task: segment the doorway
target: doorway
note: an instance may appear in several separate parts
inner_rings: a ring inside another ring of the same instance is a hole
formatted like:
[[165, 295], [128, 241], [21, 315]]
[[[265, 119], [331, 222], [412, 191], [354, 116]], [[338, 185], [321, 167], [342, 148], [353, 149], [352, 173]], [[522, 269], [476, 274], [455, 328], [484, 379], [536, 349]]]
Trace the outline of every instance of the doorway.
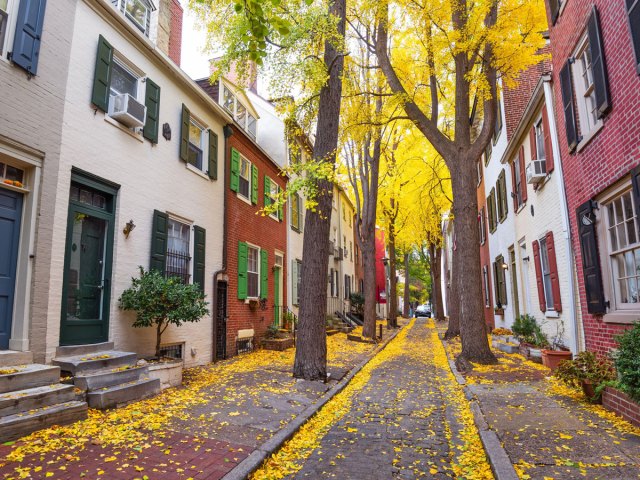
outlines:
[[18, 253], [19, 249], [21, 220], [22, 216], [23, 194], [5, 189], [0, 187], [0, 349], [8, 349], [13, 318], [13, 312]]
[[516, 262], [516, 258], [514, 246], [511, 246], [508, 251], [509, 259], [509, 266], [511, 270], [511, 279], [513, 294], [514, 315], [514, 319], [520, 317], [519, 304], [519, 298], [517, 276]]
[[221, 360], [226, 358], [226, 334], [227, 312], [227, 282], [221, 281], [217, 282], [216, 301], [217, 308], [216, 317], [216, 359]]
[[282, 272], [282, 268], [284, 260], [282, 254], [276, 253], [275, 257], [274, 276], [274, 324], [281, 328], [282, 328], [282, 312], [283, 308], [282, 301], [282, 295], [283, 287], [282, 283], [283, 277]]
[[72, 181], [70, 193], [65, 254], [60, 344], [67, 345], [90, 344], [104, 342], [108, 339], [114, 228], [114, 215], [115, 191], [109, 188], [99, 189], [100, 184], [94, 181], [84, 184], [77, 181]]

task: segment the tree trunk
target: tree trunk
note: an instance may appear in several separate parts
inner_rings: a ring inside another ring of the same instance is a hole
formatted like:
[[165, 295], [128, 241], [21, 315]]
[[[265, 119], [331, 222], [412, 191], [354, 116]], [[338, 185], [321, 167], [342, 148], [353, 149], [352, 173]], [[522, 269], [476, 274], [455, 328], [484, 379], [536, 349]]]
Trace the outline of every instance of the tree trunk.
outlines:
[[160, 357], [160, 351], [162, 331], [163, 322], [159, 322], [157, 325], [156, 345], [155, 350], [155, 357], [158, 358]]
[[388, 308], [387, 327], [390, 328], [395, 328], [397, 323], [398, 309], [398, 304], [396, 268], [395, 236], [393, 225], [389, 230], [389, 285], [388, 302], [389, 310]]
[[404, 257], [405, 283], [404, 288], [404, 296], [403, 315], [405, 318], [409, 318], [410, 312], [410, 285], [409, 262], [409, 254], [405, 252]]
[[[293, 373], [294, 377], [310, 380], [325, 379], [327, 352], [325, 327], [327, 306], [327, 269], [329, 253], [330, 220], [332, 209], [333, 184], [326, 180], [317, 180], [317, 211], [307, 210], [305, 217], [305, 233], [303, 243], [303, 257], [301, 273], [299, 320]], [[313, 153], [314, 161], [335, 164], [342, 90], [342, 76], [344, 57], [330, 41], [325, 41], [324, 62], [329, 71], [328, 81], [322, 88], [320, 93], [316, 135]], [[335, 0], [328, 6], [329, 14], [338, 19], [337, 29], [339, 34], [345, 36], [346, 0]]]
[[454, 199], [454, 213], [455, 243], [453, 280], [456, 285], [457, 295], [452, 298], [452, 303], [457, 303], [459, 307], [458, 315], [462, 342], [462, 350], [455, 363], [460, 371], [472, 368], [470, 361], [483, 364], [497, 363], [497, 359], [491, 351], [486, 333], [481, 283], [477, 280], [481, 278], [480, 265], [479, 234], [477, 226], [477, 199], [475, 185], [471, 186], [467, 180], [472, 177], [476, 163], [465, 158], [457, 166], [460, 170], [452, 174], [452, 183]]
[[429, 248], [430, 254], [430, 267], [432, 279], [432, 293], [433, 291], [432, 305], [435, 312], [435, 319], [438, 321], [443, 321], [445, 317], [444, 316], [441, 286], [441, 256], [442, 252], [440, 248], [436, 247], [435, 244], [430, 244]]
[[374, 338], [375, 334], [376, 320], [376, 306], [377, 294], [376, 289], [375, 230], [375, 225], [372, 232], [364, 231], [363, 248], [362, 253], [363, 257], [364, 275], [364, 314], [363, 337]]
[[[454, 220], [453, 230], [452, 261], [450, 278], [449, 279], [449, 294], [447, 299], [448, 303], [449, 321], [447, 330], [445, 333], [445, 339], [453, 338], [460, 335], [460, 325], [459, 321], [460, 317], [459, 288], [458, 280], [459, 279], [457, 262], [459, 258], [457, 251], [456, 233], [457, 231], [457, 224]], [[455, 212], [456, 201], [454, 196], [454, 206], [451, 212]]]

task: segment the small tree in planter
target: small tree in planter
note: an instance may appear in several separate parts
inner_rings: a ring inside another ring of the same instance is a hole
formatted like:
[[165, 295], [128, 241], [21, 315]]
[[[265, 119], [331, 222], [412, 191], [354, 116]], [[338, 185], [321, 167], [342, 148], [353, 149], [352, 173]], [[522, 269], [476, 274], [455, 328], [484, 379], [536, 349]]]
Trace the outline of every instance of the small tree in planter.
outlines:
[[170, 324], [178, 327], [187, 322], [196, 322], [208, 314], [207, 303], [198, 285], [192, 284], [184, 284], [178, 277], [166, 277], [154, 270], [146, 271], [140, 266], [140, 278], [132, 277], [132, 286], [123, 292], [119, 300], [120, 308], [124, 310], [131, 310], [136, 311], [136, 319], [133, 324], [133, 328], [156, 326], [156, 340], [155, 357], [160, 358], [161, 337]]

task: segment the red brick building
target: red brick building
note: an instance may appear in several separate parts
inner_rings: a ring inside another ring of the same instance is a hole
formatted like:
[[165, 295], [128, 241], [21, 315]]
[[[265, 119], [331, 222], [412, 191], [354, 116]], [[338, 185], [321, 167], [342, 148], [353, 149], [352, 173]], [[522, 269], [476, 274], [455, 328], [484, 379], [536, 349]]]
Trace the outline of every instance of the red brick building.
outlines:
[[546, 0], [553, 62], [553, 85], [559, 138], [583, 316], [584, 335], [587, 349], [603, 353], [616, 346], [614, 336], [640, 317], [640, 223], [638, 217], [640, 206], [640, 76], [640, 2], [629, 0]]
[[[249, 337], [255, 349], [271, 324], [282, 325], [282, 312], [286, 307], [286, 207], [268, 214], [262, 211], [264, 207], [270, 205], [278, 194], [286, 189], [287, 178], [281, 174], [281, 168], [256, 144], [257, 115], [246, 95], [232, 83], [225, 80], [210, 85], [208, 79], [197, 81], [216, 101], [229, 110], [236, 120], [233, 125], [225, 126], [225, 233], [224, 270], [218, 273], [216, 280], [217, 286], [215, 306], [217, 312], [216, 333], [216, 358], [225, 358], [237, 354], [239, 349], [248, 347]], [[240, 332], [250, 329], [254, 332]]]
[[477, 161], [478, 182], [477, 187], [478, 217], [478, 223], [480, 243], [481, 279], [484, 307], [484, 316], [485, 322], [492, 330], [495, 326], [495, 321], [492, 298], [492, 288], [491, 267], [492, 261], [489, 248], [487, 225], [487, 214], [485, 190], [484, 179], [484, 162], [482, 158]]

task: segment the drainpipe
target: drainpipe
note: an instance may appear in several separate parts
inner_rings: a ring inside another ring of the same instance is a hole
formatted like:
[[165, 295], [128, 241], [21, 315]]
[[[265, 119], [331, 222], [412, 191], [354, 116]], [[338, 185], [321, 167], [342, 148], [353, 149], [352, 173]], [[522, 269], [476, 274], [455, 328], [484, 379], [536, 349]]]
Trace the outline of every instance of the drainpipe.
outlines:
[[228, 144], [228, 140], [233, 134], [233, 129], [230, 124], [226, 124], [223, 128], [224, 140], [224, 163], [222, 171], [223, 177], [223, 227], [222, 264], [220, 269], [214, 272], [213, 277], [213, 289], [212, 312], [213, 323], [212, 334], [212, 362], [216, 362], [217, 352], [217, 298], [218, 276], [226, 272], [227, 264], [227, 199], [230, 175], [227, 175], [227, 165], [230, 165], [230, 158]]
[[560, 209], [562, 221], [563, 235], [569, 257], [569, 288], [571, 295], [571, 300], [569, 303], [569, 314], [571, 319], [573, 330], [573, 335], [571, 349], [574, 354], [577, 354], [580, 348], [578, 318], [576, 304], [575, 300], [577, 296], [577, 288], [574, 276], [575, 267], [573, 246], [571, 241], [569, 216], [565, 185], [563, 179], [563, 168], [561, 156], [554, 112], [555, 112], [553, 90], [552, 92], [551, 76], [547, 74], [543, 76], [543, 83], [545, 104], [550, 107], [547, 111], [548, 116], [553, 154], [555, 159], [556, 180], [560, 197]]

